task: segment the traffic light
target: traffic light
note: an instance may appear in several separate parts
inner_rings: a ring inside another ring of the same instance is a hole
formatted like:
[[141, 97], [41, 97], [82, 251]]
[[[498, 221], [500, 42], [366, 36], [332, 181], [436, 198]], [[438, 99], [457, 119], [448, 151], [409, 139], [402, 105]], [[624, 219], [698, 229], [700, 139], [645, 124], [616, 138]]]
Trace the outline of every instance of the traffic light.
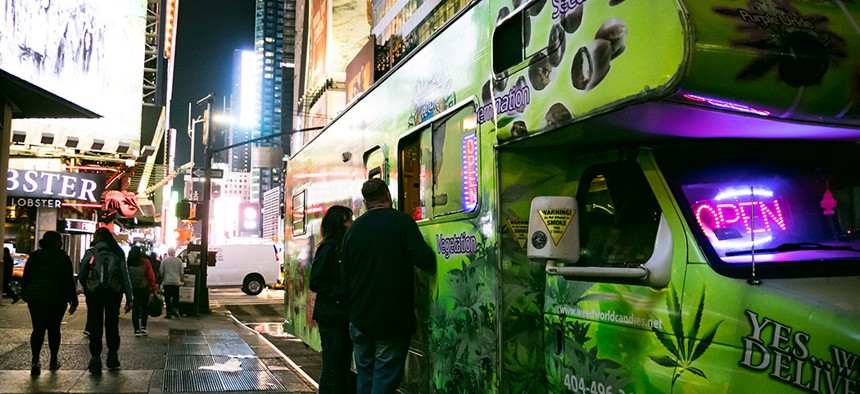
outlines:
[[174, 230], [175, 238], [177, 242], [177, 245], [183, 245], [189, 243], [191, 238], [191, 229], [186, 229], [178, 228]]
[[176, 203], [175, 210], [175, 215], [177, 219], [183, 220], [187, 220], [196, 219], [197, 215], [196, 203], [189, 201], [181, 201]]

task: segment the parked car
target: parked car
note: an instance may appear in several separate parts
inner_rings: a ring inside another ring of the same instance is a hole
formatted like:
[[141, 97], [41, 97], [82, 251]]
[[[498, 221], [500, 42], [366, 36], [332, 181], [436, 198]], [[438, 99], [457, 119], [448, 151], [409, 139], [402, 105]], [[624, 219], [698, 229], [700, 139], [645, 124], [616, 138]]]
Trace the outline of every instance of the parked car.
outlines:
[[13, 261], [14, 261], [12, 273], [12, 278], [9, 284], [11, 290], [15, 295], [20, 295], [21, 291], [21, 279], [23, 275], [25, 266], [29, 255], [23, 254], [12, 254]]

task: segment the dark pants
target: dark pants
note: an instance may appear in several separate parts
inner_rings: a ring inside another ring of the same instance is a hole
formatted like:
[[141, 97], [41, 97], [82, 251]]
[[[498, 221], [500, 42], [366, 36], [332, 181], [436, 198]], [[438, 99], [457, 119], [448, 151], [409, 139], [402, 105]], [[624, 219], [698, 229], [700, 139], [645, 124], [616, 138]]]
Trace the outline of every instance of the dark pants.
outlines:
[[102, 334], [105, 333], [105, 340], [109, 353], [118, 351], [120, 345], [119, 326], [119, 312], [123, 294], [107, 290], [100, 290], [86, 295], [87, 313], [87, 326], [90, 330], [89, 341], [89, 349], [92, 356], [99, 358], [103, 349], [102, 340]]
[[350, 369], [353, 347], [349, 332], [349, 326], [345, 324], [320, 324], [319, 329], [322, 346], [322, 366], [319, 389], [319, 394], [331, 394], [354, 393], [355, 379]]
[[394, 394], [402, 379], [410, 342], [410, 338], [396, 339], [376, 339], [365, 334], [352, 324], [350, 324], [350, 333], [354, 346], [355, 361], [357, 372], [356, 392], [360, 394]]
[[132, 313], [132, 321], [135, 332], [142, 328], [146, 329], [148, 318], [148, 306], [151, 292], [149, 288], [145, 287], [143, 288], [139, 288], [133, 289], [133, 300], [134, 298]]
[[39, 362], [41, 349], [44, 343], [45, 336], [45, 332], [48, 331], [48, 337], [51, 361], [56, 361], [61, 339], [61, 332], [60, 328], [67, 305], [66, 303], [47, 303], [36, 301], [29, 301], [28, 308], [30, 313], [33, 329], [30, 339], [30, 343], [33, 363]]
[[164, 296], [167, 310], [166, 317], [169, 317], [175, 310], [178, 314], [179, 302], [179, 285], [164, 285]]

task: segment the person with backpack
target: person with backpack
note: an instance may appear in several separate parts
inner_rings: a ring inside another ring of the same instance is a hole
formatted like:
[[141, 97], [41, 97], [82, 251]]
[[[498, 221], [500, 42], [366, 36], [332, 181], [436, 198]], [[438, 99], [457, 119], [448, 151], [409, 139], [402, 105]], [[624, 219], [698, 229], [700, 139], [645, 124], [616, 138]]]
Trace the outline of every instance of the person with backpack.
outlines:
[[132, 287], [129, 278], [125, 255], [107, 228], [99, 227], [94, 234], [93, 246], [86, 251], [80, 265], [79, 280], [83, 287], [87, 306], [87, 328], [89, 332], [89, 348], [91, 356], [88, 366], [89, 373], [97, 375], [102, 373], [101, 353], [103, 348], [102, 341], [102, 332], [104, 331], [106, 344], [108, 349], [106, 364], [109, 370], [117, 370], [121, 367], [118, 354], [120, 344], [119, 327], [119, 310], [124, 293], [126, 298], [125, 313], [129, 312], [133, 305]]
[[61, 341], [61, 324], [68, 305], [70, 315], [74, 313], [78, 305], [75, 282], [73, 276], [71, 259], [62, 248], [62, 236], [56, 231], [47, 231], [39, 242], [40, 249], [30, 253], [21, 281], [22, 285], [21, 298], [26, 302], [30, 313], [33, 329], [30, 338], [30, 344], [32, 356], [31, 375], [37, 377], [41, 372], [40, 355], [47, 330], [50, 353], [50, 371], [59, 369], [58, 353]]
[[147, 335], [146, 327], [148, 319], [148, 306], [150, 298], [157, 290], [156, 278], [149, 260], [145, 258], [139, 246], [135, 246], [130, 249], [127, 261], [130, 281], [133, 291], [133, 298], [135, 301], [132, 310], [132, 321], [134, 329], [134, 335], [137, 337]]

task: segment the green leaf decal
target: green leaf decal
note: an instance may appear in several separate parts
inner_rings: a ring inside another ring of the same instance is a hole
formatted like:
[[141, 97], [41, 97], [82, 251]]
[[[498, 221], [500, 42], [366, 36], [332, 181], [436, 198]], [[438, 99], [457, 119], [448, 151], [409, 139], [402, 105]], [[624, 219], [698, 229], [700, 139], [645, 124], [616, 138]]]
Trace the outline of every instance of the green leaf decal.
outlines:
[[659, 357], [649, 356], [649, 358], [660, 366], [672, 368], [680, 367], [680, 366], [674, 358], [663, 356], [664, 357]]
[[683, 358], [679, 354], [675, 344], [670, 336], [666, 334], [661, 332], [655, 328], [652, 328], [652, 330], [655, 334], [658, 339], [663, 345], [671, 354], [673, 356], [679, 359]]
[[[690, 331], [687, 336], [687, 338], [693, 339], [697, 337], [701, 322], [703, 312], [704, 302], [704, 291], [701, 295], [696, 314], [692, 325]], [[692, 354], [693, 352], [694, 341], [690, 340], [688, 343], [687, 354]]]
[[718, 322], [699, 339], [698, 337], [701, 327], [703, 317], [705, 294], [704, 289], [700, 295], [696, 311], [689, 329], [685, 335], [684, 324], [681, 312], [681, 306], [674, 288], [671, 288], [667, 295], [667, 307], [673, 334], [666, 333], [652, 327], [652, 331], [658, 340], [671, 355], [649, 356], [652, 361], [661, 366], [675, 368], [670, 391], [674, 391], [675, 382], [687, 371], [707, 380], [705, 372], [691, 365], [705, 353], [714, 339], [717, 331], [722, 321]]
[[670, 316], [669, 317], [673, 332], [677, 341], [679, 358], [685, 358], [686, 353], [684, 345], [684, 332], [680, 304], [676, 293], [673, 288], [669, 295], [668, 304]]
[[687, 369], [687, 370], [694, 374], [704, 378], [707, 379], [706, 374], [705, 376], [704, 372], [699, 369], [694, 367], [691, 367]]
[[691, 358], [691, 362], [699, 358], [705, 352], [712, 342], [715, 336], [717, 330], [722, 321], [720, 321], [708, 332], [705, 335], [696, 347], [695, 351]]

